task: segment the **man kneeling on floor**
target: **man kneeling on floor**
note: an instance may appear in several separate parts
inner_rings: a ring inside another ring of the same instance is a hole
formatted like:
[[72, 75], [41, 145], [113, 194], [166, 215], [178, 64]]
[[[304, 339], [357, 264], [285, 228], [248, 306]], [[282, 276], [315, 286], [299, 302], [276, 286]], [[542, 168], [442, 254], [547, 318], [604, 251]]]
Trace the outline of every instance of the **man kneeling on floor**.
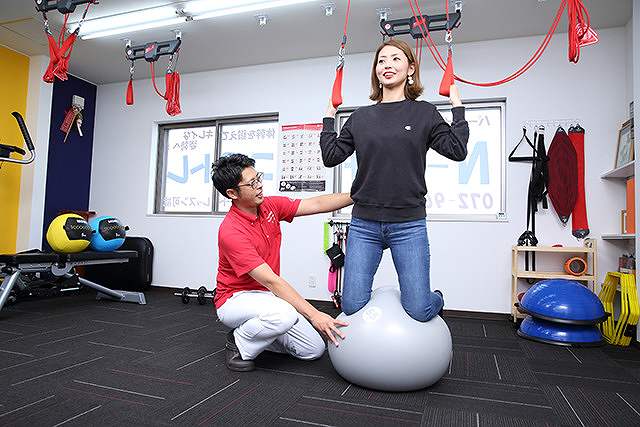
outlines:
[[265, 350], [289, 354], [304, 360], [312, 360], [321, 357], [325, 350], [325, 343], [318, 331], [335, 344], [339, 344], [334, 334], [344, 338], [344, 334], [336, 327], [347, 325], [314, 308], [280, 275], [280, 251], [281, 239], [280, 220], [291, 222], [294, 217], [335, 211], [353, 203], [348, 193], [332, 194], [300, 200], [294, 200], [280, 196], [267, 197], [263, 196], [262, 173], [256, 171], [254, 160], [242, 154], [233, 154], [221, 158], [212, 165], [212, 178], [215, 188], [223, 195], [232, 200], [232, 205], [221, 224], [218, 231], [219, 263], [215, 301], [219, 321], [232, 329], [227, 336], [226, 349], [227, 368], [236, 371], [249, 371], [255, 368], [253, 360]]

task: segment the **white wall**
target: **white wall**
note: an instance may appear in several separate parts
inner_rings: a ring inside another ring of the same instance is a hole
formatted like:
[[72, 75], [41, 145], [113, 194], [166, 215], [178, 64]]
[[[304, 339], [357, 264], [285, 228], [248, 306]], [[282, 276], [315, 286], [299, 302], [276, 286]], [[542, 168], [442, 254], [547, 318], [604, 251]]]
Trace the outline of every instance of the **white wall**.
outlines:
[[23, 168], [21, 178], [20, 200], [16, 246], [18, 252], [41, 247], [43, 229], [42, 225], [44, 213], [45, 194], [51, 111], [53, 85], [43, 82], [42, 77], [49, 63], [49, 59], [44, 56], [31, 56], [29, 60], [29, 73], [27, 107], [25, 121], [36, 150], [36, 158], [31, 166]]
[[[221, 218], [204, 217], [194, 218], [148, 215], [149, 176], [154, 164], [149, 160], [155, 148], [155, 123], [170, 121], [164, 110], [164, 102], [154, 94], [150, 81], [135, 81], [135, 107], [125, 107], [124, 100], [126, 82], [98, 87], [90, 209], [120, 217], [133, 229], [131, 234], [150, 236], [156, 247], [154, 283], [160, 286], [214, 286], [217, 266], [217, 231]], [[522, 123], [527, 120], [548, 120], [578, 117], [586, 131], [586, 182], [589, 222], [592, 236], [618, 231], [624, 192], [598, 177], [613, 166], [618, 126], [627, 115], [628, 103], [620, 95], [629, 91], [628, 82], [615, 64], [626, 64], [629, 49], [627, 28], [600, 30], [601, 43], [583, 49], [579, 65], [570, 64], [567, 59], [567, 34], [557, 34], [542, 59], [524, 76], [508, 84], [494, 88], [478, 88], [462, 84], [460, 93], [467, 99], [507, 98], [507, 147], [508, 151], [520, 140]], [[507, 170], [507, 223], [459, 223], [433, 222], [429, 225], [432, 259], [432, 288], [443, 289], [448, 309], [507, 313], [510, 309], [510, 251], [526, 224], [526, 192], [530, 167], [524, 164], [509, 164]], [[335, 58], [331, 57], [193, 74], [182, 76], [181, 101], [183, 112], [179, 120], [279, 111], [281, 124], [319, 122], [324, 112], [334, 75]], [[327, 260], [322, 251], [322, 216], [295, 220], [291, 225], [283, 224], [282, 273], [306, 298], [327, 300], [326, 282]], [[497, 80], [518, 69], [538, 46], [540, 37], [474, 43], [456, 46], [454, 63], [458, 74], [475, 81]], [[344, 107], [368, 104], [371, 54], [360, 54], [347, 57], [344, 84]], [[542, 245], [556, 244], [573, 245], [580, 244], [571, 235], [571, 228], [562, 226], [551, 208], [537, 215], [537, 235]], [[441, 100], [437, 92], [441, 76], [430, 57], [424, 56], [421, 76], [426, 87], [424, 100]], [[600, 274], [617, 267], [618, 250], [600, 239]], [[376, 278], [376, 285], [397, 281], [387, 253]], [[311, 274], [319, 284], [313, 289], [307, 285]]]

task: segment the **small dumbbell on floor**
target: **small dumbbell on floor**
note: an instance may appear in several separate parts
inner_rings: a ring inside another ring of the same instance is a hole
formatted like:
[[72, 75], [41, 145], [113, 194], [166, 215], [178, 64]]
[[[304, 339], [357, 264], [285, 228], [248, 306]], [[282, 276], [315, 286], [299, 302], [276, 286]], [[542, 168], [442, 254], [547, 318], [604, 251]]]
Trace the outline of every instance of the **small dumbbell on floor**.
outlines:
[[213, 299], [215, 296], [215, 288], [213, 291], [209, 291], [202, 285], [197, 291], [193, 291], [188, 287], [184, 288], [181, 293], [174, 293], [175, 296], [180, 296], [183, 304], [188, 304], [191, 298], [196, 298], [199, 304], [202, 305], [206, 304], [206, 299]]

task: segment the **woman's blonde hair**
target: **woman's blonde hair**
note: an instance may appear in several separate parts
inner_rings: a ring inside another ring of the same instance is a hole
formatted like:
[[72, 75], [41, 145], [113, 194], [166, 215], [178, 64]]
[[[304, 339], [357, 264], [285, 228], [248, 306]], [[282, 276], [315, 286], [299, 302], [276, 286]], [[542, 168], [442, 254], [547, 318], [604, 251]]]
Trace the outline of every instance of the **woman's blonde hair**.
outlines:
[[420, 79], [419, 67], [413, 52], [410, 46], [402, 40], [390, 39], [379, 46], [374, 57], [371, 74], [371, 92], [370, 99], [377, 102], [381, 101], [383, 97], [383, 91], [380, 86], [380, 82], [377, 76], [376, 69], [379, 53], [386, 46], [393, 46], [401, 50], [407, 57], [409, 66], [413, 65], [415, 70], [412, 76], [413, 84], [405, 84], [405, 97], [412, 100], [416, 99], [422, 94], [423, 90]]

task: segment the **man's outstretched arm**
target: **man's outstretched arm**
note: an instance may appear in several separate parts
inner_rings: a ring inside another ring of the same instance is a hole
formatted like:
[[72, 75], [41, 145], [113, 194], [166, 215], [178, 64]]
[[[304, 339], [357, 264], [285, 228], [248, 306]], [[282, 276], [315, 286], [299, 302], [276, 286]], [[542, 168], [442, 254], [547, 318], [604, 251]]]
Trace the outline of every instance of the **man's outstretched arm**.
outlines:
[[313, 197], [302, 200], [299, 205], [295, 217], [315, 214], [332, 212], [353, 204], [353, 200], [351, 198], [349, 193], [334, 193], [336, 194], [331, 194]]
[[252, 278], [270, 290], [273, 294], [289, 303], [313, 325], [317, 330], [323, 334], [337, 346], [338, 342], [334, 334], [339, 336], [343, 339], [346, 337], [336, 326], [346, 326], [346, 323], [337, 320], [326, 314], [319, 311], [308, 302], [285, 280], [281, 277], [275, 274], [268, 264], [264, 263], [247, 273], [252, 277]]

